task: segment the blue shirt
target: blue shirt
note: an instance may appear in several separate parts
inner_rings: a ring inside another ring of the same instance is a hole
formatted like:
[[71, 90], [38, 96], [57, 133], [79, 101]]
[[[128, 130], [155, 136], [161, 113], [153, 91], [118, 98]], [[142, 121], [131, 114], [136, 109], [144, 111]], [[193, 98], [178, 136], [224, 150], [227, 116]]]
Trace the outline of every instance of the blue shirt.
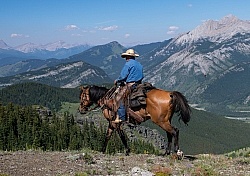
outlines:
[[133, 59], [129, 59], [125, 64], [121, 71], [120, 75], [116, 81], [119, 82], [123, 81], [128, 83], [131, 82], [135, 82], [140, 81], [144, 78], [143, 71], [143, 66], [137, 61]]

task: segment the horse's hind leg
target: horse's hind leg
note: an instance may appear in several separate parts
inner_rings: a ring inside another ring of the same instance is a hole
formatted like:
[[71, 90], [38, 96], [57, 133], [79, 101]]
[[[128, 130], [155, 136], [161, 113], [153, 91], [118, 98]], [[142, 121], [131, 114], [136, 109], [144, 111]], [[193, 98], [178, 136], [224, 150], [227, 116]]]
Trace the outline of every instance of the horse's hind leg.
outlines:
[[174, 150], [176, 154], [179, 149], [179, 129], [175, 127], [174, 129], [175, 129], [174, 143]]
[[173, 136], [174, 138], [174, 151], [176, 154], [179, 149], [179, 132], [178, 128], [173, 127], [173, 128], [172, 132], [170, 132], [166, 131], [168, 140], [167, 148], [166, 149], [166, 153], [165, 151], [164, 155], [168, 154], [166, 155], [170, 155], [171, 151], [172, 143]]
[[110, 124], [107, 130], [105, 140], [103, 145], [102, 152], [105, 153], [108, 142], [111, 137], [114, 130], [114, 129]]
[[121, 139], [124, 146], [125, 146], [126, 151], [125, 155], [126, 153], [126, 156], [128, 156], [130, 152], [130, 148], [128, 146], [126, 137], [124, 132], [121, 126], [120, 125], [117, 129], [117, 131]]
[[166, 154], [169, 155], [170, 155], [171, 151], [172, 143], [172, 139], [173, 137], [171, 133], [167, 132], [166, 131], [167, 135], [168, 141], [166, 150], [164, 154], [163, 153], [164, 157]]

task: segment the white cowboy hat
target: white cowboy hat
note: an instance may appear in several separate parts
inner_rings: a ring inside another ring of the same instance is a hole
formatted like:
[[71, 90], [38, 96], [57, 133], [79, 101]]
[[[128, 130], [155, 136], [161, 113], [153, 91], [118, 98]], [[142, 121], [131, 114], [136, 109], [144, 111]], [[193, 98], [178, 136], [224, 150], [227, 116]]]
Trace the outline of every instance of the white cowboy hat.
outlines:
[[135, 53], [136, 52], [132, 49], [128, 49], [126, 52], [121, 54], [122, 59], [123, 58], [127, 56], [131, 56], [138, 57], [139, 55]]

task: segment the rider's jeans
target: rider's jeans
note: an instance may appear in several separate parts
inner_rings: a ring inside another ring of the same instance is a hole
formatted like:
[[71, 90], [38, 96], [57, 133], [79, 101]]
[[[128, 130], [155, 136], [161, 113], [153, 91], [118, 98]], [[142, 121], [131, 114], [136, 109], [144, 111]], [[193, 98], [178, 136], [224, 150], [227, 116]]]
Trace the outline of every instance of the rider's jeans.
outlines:
[[118, 113], [119, 117], [122, 121], [125, 121], [126, 120], [126, 116], [125, 107], [123, 103], [121, 101], [120, 106], [118, 109]]

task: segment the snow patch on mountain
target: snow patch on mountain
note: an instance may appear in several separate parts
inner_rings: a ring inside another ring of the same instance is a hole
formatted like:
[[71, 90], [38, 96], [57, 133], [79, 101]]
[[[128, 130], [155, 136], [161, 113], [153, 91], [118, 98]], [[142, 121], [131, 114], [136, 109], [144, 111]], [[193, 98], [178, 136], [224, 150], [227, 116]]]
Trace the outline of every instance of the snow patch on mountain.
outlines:
[[74, 67], [81, 67], [83, 64], [83, 62], [77, 62], [72, 64], [56, 69], [58, 70], [53, 70], [48, 72], [45, 74], [43, 74], [35, 76], [29, 78], [29, 80], [39, 79], [44, 77], [53, 76], [57, 75], [66, 70], [69, 70], [73, 68]]
[[32, 43], [25, 43], [27, 44], [20, 45], [14, 48], [17, 50], [25, 53], [27, 53], [34, 52], [38, 50], [42, 50], [42, 49], [41, 45], [39, 45]]
[[250, 95], [248, 96], [247, 96], [243, 103], [244, 104], [248, 104], [249, 101], [250, 103]]
[[66, 42], [62, 41], [56, 41], [58, 42], [50, 43], [49, 43], [45, 45], [43, 45], [43, 49], [50, 51], [55, 51], [59, 49], [63, 49], [61, 48], [67, 49], [71, 48], [75, 46], [78, 46], [76, 45], [67, 44]]
[[91, 69], [87, 69], [87, 70], [79, 74], [79, 77], [71, 82], [72, 83], [65, 84], [67, 85], [62, 86], [62, 88], [74, 88], [80, 85], [81, 85], [82, 80], [83, 80], [87, 77], [91, 77], [92, 74], [97, 75], [95, 71], [96, 70]]
[[173, 55], [167, 60], [165, 62], [166, 65], [172, 65], [171, 68], [171, 73], [173, 73], [181, 69], [187, 69], [187, 72], [192, 72], [192, 71], [197, 75], [202, 74], [206, 75], [208, 74], [212, 74], [216, 71], [219, 71], [227, 68], [227, 65], [224, 65], [226, 60], [229, 56], [228, 55], [230, 54], [225, 54], [226, 52], [215, 50], [213, 51], [208, 53], [204, 55], [199, 53], [180, 52]]
[[218, 21], [210, 20], [206, 21], [202, 24], [186, 34], [184, 34], [177, 39], [175, 43], [181, 44], [189, 42], [191, 42], [191, 43], [203, 38], [209, 38], [210, 40], [211, 41], [216, 42], [220, 42], [232, 37], [234, 35], [238, 33], [249, 33], [250, 29], [250, 21], [243, 21], [232, 15], [229, 15], [225, 17]]
[[[78, 46], [82, 46], [79, 44], [68, 44], [65, 42], [60, 40], [60, 41], [55, 42], [46, 44], [44, 45], [40, 45], [32, 43], [25, 43], [25, 44], [14, 47], [14, 49], [25, 53], [29, 53], [39, 51], [45, 50], [48, 51], [56, 51], [60, 49], [68, 49]], [[1, 49], [1, 45], [0, 47]]]

